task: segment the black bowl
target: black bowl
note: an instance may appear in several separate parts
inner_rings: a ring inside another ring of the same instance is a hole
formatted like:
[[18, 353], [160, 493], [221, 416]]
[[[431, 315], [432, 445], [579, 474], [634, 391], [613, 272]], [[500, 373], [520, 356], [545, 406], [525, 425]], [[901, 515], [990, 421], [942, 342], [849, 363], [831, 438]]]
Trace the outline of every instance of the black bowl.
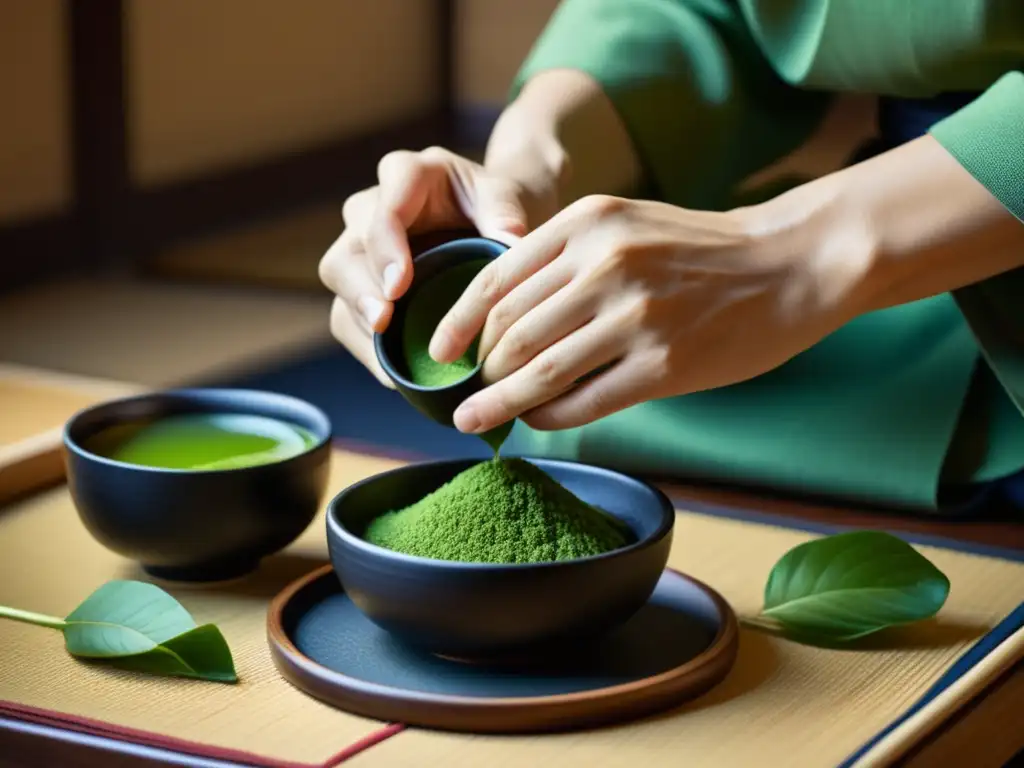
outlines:
[[444, 271], [469, 262], [494, 260], [508, 249], [507, 245], [494, 240], [478, 237], [469, 237], [449, 241], [428, 250], [414, 258], [414, 277], [409, 289], [395, 304], [391, 320], [383, 333], [374, 334], [375, 354], [382, 368], [405, 399], [424, 415], [445, 426], [453, 427], [453, 415], [458, 406], [470, 396], [484, 387], [481, 364], [463, 379], [443, 387], [428, 387], [413, 383], [405, 358], [403, 344], [403, 332], [410, 301], [424, 284]]
[[[325, 414], [313, 405], [291, 397], [267, 392], [227, 389], [186, 389], [142, 395], [108, 402], [83, 410], [69, 420], [63, 432], [69, 490], [85, 526], [98, 542], [120, 555], [138, 561], [147, 572], [159, 578], [181, 581], [212, 581], [238, 577], [256, 568], [262, 558], [286, 547], [308, 527], [316, 515], [326, 488], [329, 470], [331, 426]], [[90, 441], [109, 428], [184, 413], [237, 413], [263, 416], [290, 422], [310, 431], [317, 441], [304, 452], [281, 461], [249, 467], [207, 471], [155, 468], [116, 461], [89, 450]]]
[[409, 465], [374, 476], [348, 488], [328, 503], [327, 536], [332, 564], [344, 588], [358, 608], [374, 623], [410, 644], [439, 655], [468, 660], [514, 660], [549, 655], [587, 642], [629, 619], [650, 597], [666, 564], [670, 550], [675, 514], [668, 497], [651, 485], [610, 470], [563, 461], [530, 460], [579, 497], [617, 517], [633, 531], [636, 542], [609, 553], [570, 561], [509, 565], [454, 562], [410, 556], [376, 546], [361, 538], [367, 525], [375, 517], [418, 501], [477, 462], [471, 459]]

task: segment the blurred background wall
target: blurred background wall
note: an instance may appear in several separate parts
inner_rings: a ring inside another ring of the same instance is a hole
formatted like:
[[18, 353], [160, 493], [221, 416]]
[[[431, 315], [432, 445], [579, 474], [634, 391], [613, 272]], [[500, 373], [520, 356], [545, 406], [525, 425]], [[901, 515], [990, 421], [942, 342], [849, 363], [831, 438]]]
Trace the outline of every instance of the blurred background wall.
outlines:
[[[373, 182], [377, 159], [389, 150], [442, 144], [472, 156], [480, 152], [521, 60], [559, 2], [555, 0], [179, 0], [0, 0], [0, 290], [73, 273], [114, 274], [172, 273], [180, 277], [317, 286], [315, 262], [340, 228], [338, 208], [347, 195]], [[765, 174], [816, 174], [837, 168], [873, 125], [870, 110], [855, 97], [828, 121], [821, 138]], [[210, 240], [231, 231], [235, 240]]]
[[[0, 0], [0, 277], [7, 285], [48, 276], [48, 250], [65, 252], [52, 260], [53, 270], [100, 267], [113, 256], [133, 263], [170, 242], [320, 199], [334, 200], [372, 180], [371, 155], [399, 147], [456, 142], [465, 135], [478, 144], [504, 97], [515, 70], [558, 0], [290, 0]], [[122, 102], [123, 158], [117, 158], [117, 128], [111, 129], [112, 99]], [[123, 73], [120, 95], [104, 91], [116, 64]], [[112, 60], [110, 40], [119, 33], [120, 61]], [[204, 211], [187, 211], [188, 198], [204, 201]], [[71, 260], [68, 248], [93, 252]], [[458, 128], [459, 120], [474, 122], [468, 133]]]
[[65, 209], [71, 201], [67, 71], [63, 3], [59, 0], [0, 0], [0, 223], [33, 216], [45, 216]]

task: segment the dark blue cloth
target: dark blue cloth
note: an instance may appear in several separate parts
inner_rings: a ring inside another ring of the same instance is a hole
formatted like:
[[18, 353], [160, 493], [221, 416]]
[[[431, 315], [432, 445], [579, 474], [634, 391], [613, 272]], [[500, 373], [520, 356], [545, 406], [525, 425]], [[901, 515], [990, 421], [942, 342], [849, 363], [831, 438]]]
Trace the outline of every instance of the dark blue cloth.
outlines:
[[878, 108], [878, 131], [883, 147], [893, 148], [926, 134], [934, 124], [960, 110], [981, 94], [974, 92], [943, 93], [935, 97], [924, 99], [913, 99], [889, 97], [880, 97]]

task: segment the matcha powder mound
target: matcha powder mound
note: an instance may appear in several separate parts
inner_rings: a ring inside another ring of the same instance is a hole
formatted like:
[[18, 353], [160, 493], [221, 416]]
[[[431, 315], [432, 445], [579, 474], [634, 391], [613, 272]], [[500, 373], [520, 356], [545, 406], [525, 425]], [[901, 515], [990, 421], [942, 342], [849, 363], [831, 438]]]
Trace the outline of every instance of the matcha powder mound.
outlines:
[[407, 554], [443, 560], [513, 564], [576, 559], [603, 553], [625, 546], [632, 540], [624, 525], [609, 515], [585, 503], [537, 467], [521, 459], [496, 459], [482, 462], [461, 473], [442, 487], [405, 509], [388, 513], [376, 519], [368, 526], [365, 537], [370, 543]]

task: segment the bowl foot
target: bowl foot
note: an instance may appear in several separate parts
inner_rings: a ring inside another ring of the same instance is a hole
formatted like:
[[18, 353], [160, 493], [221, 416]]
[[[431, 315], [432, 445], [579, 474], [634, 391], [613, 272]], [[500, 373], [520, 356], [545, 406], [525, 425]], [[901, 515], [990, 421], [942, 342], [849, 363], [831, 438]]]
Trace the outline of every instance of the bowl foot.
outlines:
[[143, 570], [148, 574], [159, 580], [173, 582], [219, 582], [237, 579], [257, 569], [260, 563], [260, 559], [247, 558], [243, 559], [185, 566], [162, 566], [142, 565]]

